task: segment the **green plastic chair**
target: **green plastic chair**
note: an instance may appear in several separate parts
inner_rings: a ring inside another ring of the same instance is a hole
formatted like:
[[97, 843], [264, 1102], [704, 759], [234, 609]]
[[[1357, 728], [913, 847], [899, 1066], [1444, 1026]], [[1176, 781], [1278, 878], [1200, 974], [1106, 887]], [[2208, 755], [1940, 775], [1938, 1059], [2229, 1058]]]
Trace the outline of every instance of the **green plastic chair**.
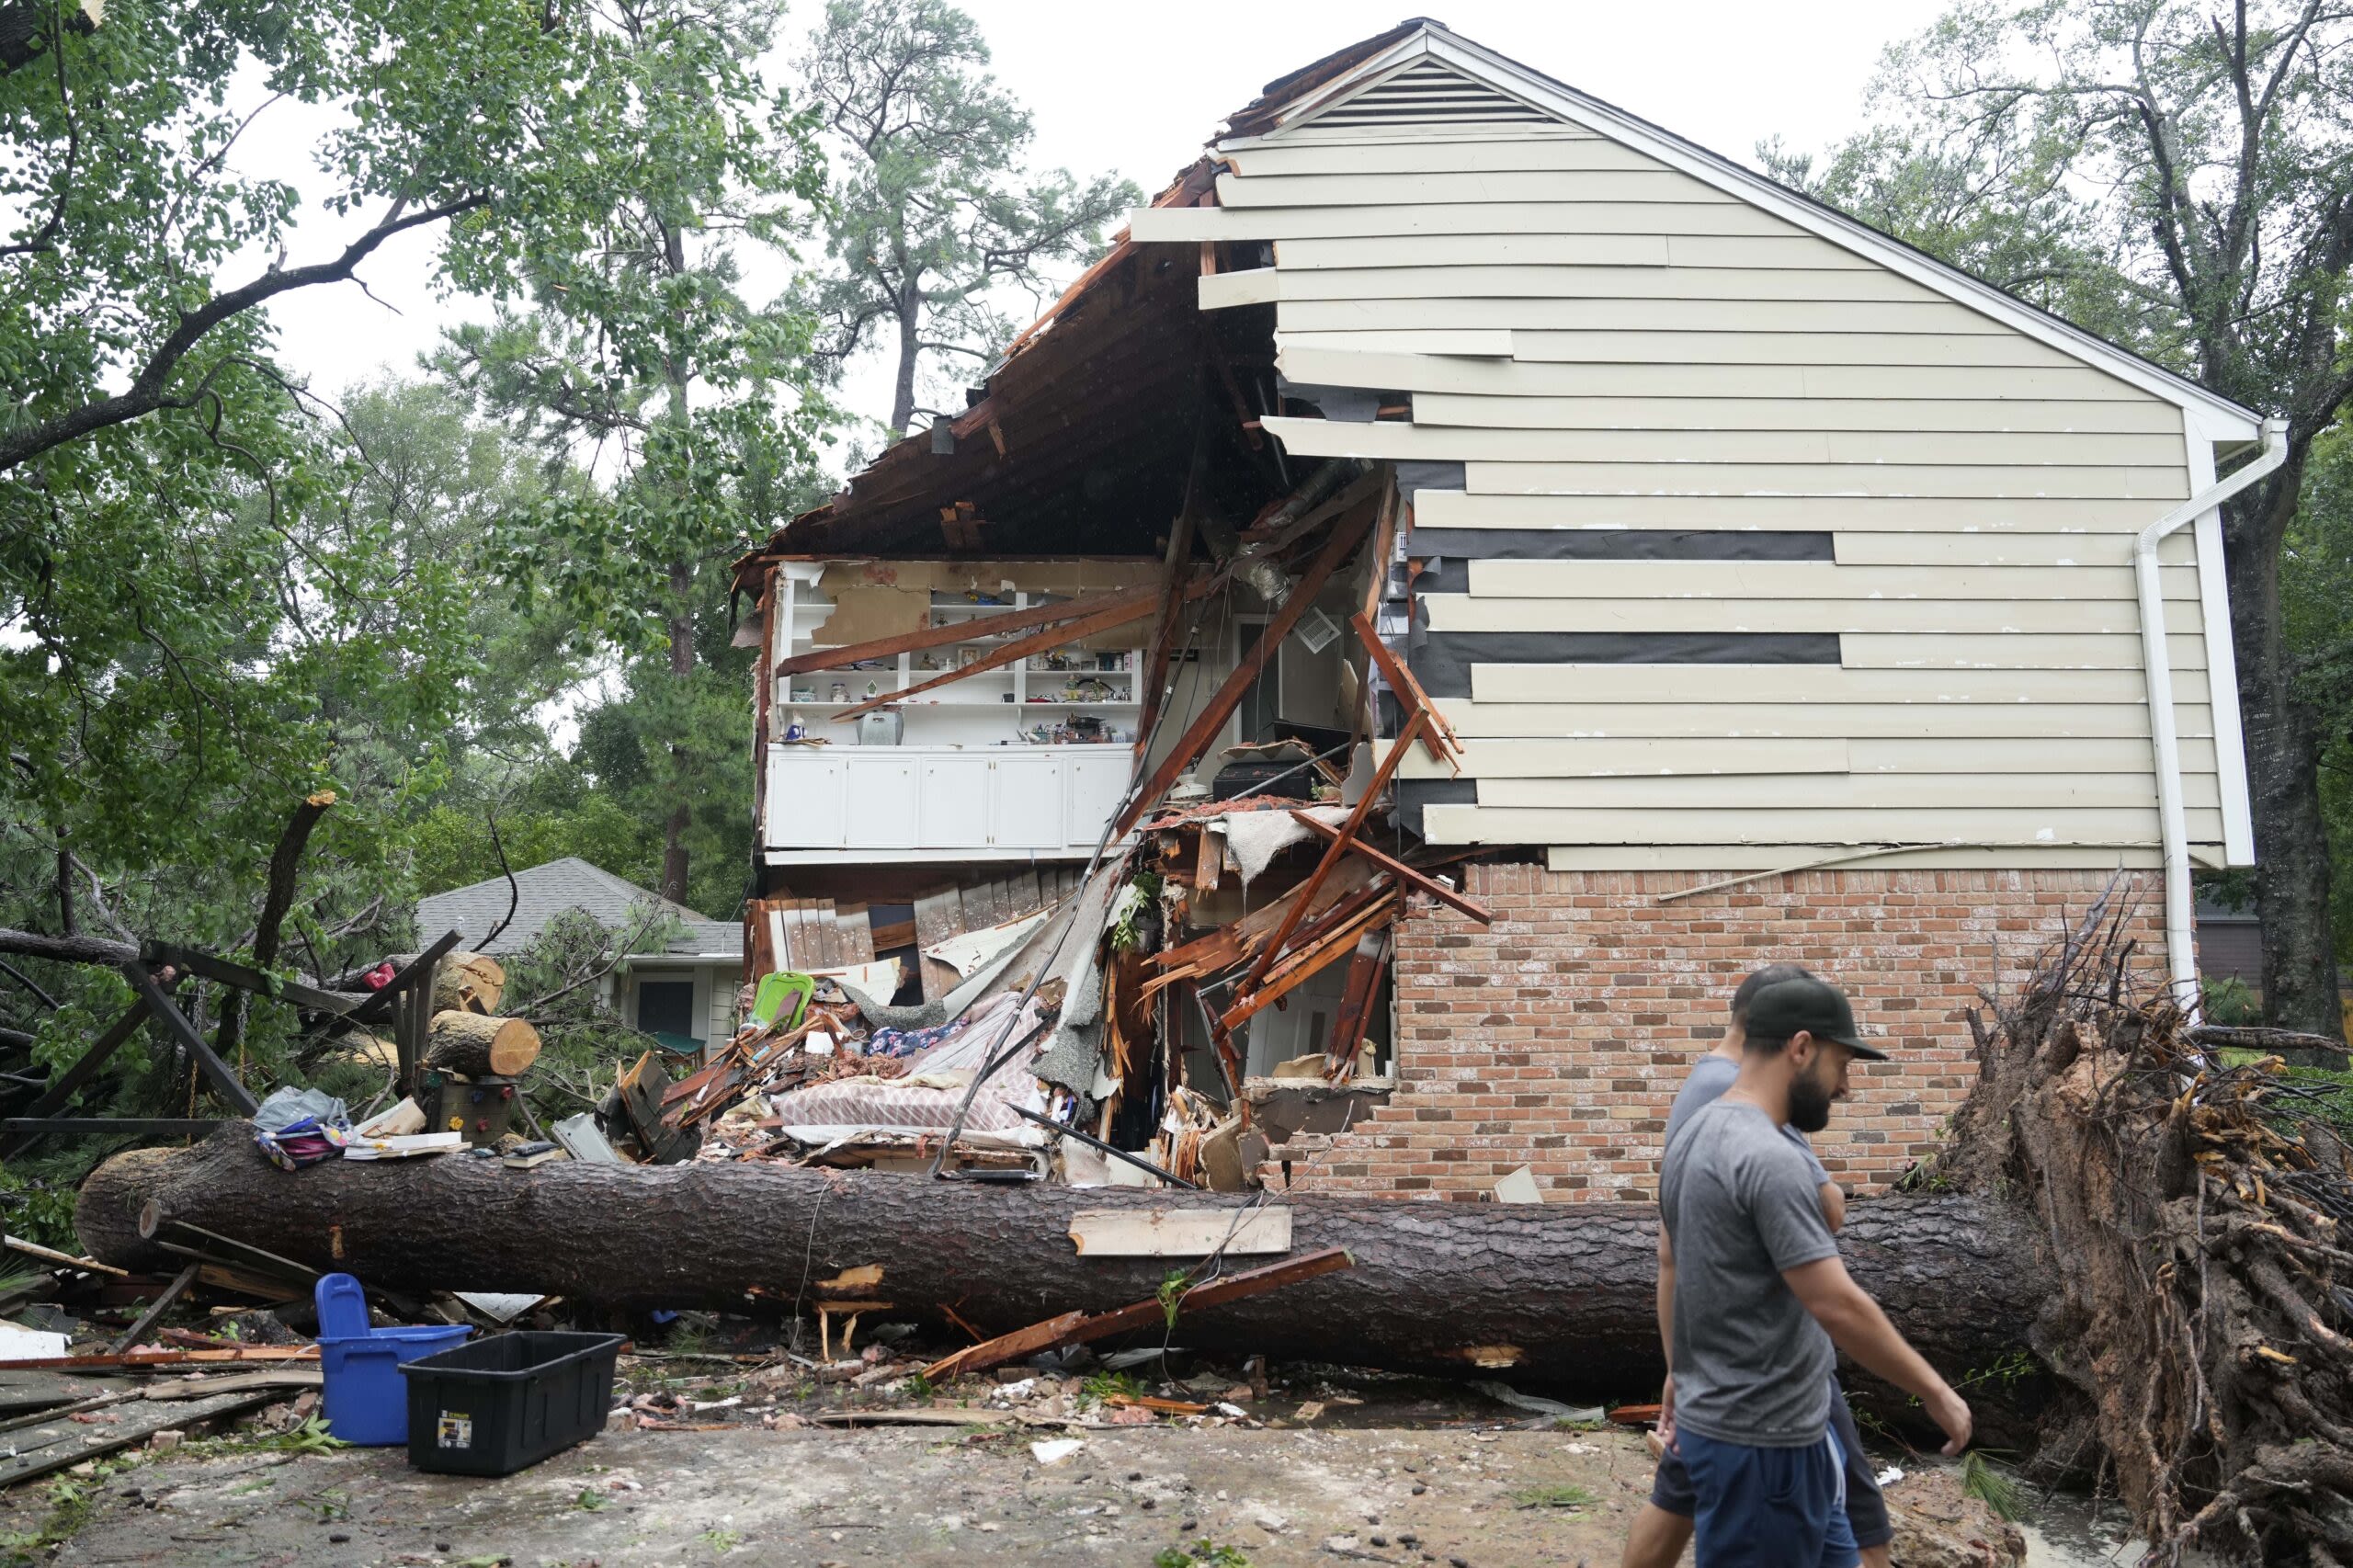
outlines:
[[816, 988], [817, 981], [809, 974], [793, 971], [779, 971], [765, 976], [758, 983], [750, 1015], [751, 1021], [765, 1029], [778, 1025], [779, 1016], [790, 1006], [790, 1016], [783, 1019], [781, 1027], [788, 1031], [799, 1026]]

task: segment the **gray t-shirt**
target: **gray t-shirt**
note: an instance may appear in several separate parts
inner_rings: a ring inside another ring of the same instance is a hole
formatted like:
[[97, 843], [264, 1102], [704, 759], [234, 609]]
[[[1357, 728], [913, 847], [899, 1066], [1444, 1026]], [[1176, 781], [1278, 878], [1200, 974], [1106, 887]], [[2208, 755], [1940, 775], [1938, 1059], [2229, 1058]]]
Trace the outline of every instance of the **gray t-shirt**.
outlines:
[[[1671, 1108], [1662, 1148], [1672, 1144], [1677, 1134], [1693, 1113], [1720, 1097], [1737, 1079], [1739, 1064], [1711, 1051], [1702, 1055], [1693, 1066]], [[1803, 1134], [1785, 1125], [1780, 1131], [1803, 1153], [1817, 1188], [1832, 1179]]]
[[1836, 1244], [1822, 1216], [1816, 1183], [1779, 1128], [1752, 1104], [1719, 1100], [1692, 1113], [1688, 1129], [1669, 1148], [1662, 1178], [1661, 1209], [1675, 1258], [1673, 1368], [1677, 1422], [1715, 1440], [1765, 1448], [1803, 1447], [1821, 1440], [1827, 1418], [1836, 1354], [1831, 1340], [1781, 1278], [1782, 1272], [1836, 1255]]

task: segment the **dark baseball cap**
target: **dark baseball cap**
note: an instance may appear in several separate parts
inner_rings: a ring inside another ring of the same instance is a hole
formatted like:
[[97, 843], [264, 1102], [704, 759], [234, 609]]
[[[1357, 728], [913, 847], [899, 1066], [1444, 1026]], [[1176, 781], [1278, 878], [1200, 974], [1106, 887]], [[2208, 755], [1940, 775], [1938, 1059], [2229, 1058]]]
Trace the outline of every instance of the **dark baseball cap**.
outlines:
[[1858, 1059], [1887, 1061], [1886, 1053], [1863, 1041], [1848, 1000], [1838, 988], [1813, 975], [1778, 982], [1760, 990], [1750, 1004], [1746, 1024], [1747, 1035], [1759, 1040], [1788, 1040], [1802, 1031], [1848, 1049]]

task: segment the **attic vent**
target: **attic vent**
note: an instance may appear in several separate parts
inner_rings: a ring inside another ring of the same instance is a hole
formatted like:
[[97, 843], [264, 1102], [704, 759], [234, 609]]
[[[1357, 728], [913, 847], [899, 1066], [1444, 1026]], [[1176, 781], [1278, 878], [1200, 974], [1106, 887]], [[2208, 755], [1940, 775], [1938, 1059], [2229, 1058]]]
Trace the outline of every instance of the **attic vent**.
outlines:
[[1435, 62], [1424, 61], [1313, 117], [1312, 124], [1320, 129], [1418, 124], [1549, 123], [1552, 118], [1543, 111]]

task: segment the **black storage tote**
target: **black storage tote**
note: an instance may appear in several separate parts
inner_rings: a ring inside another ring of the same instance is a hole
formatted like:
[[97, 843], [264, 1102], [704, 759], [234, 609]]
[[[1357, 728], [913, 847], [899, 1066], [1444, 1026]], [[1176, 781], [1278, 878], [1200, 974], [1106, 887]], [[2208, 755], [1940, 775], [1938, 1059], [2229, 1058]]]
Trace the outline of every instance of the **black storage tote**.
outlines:
[[418, 1470], [497, 1477], [518, 1471], [597, 1434], [606, 1421], [622, 1335], [602, 1334], [530, 1331], [496, 1335], [406, 1363], [398, 1369], [407, 1380], [409, 1460]]

